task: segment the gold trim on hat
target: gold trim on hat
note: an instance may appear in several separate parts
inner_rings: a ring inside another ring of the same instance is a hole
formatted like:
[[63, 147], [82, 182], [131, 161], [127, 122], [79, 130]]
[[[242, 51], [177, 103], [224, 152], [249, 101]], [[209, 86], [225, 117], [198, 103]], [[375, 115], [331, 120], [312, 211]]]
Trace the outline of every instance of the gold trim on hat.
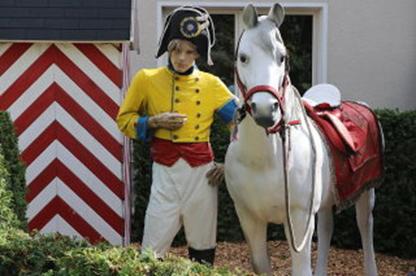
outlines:
[[[190, 16], [191, 17], [186, 17], [183, 19], [182, 20], [180, 24], [180, 31], [183, 36], [187, 38], [193, 38], [199, 36], [203, 29], [202, 27], [201, 29], [201, 25], [194, 17]], [[196, 25], [197, 29], [196, 32], [189, 34], [184, 31], [185, 23], [185, 22], [189, 20], [192, 20]]]

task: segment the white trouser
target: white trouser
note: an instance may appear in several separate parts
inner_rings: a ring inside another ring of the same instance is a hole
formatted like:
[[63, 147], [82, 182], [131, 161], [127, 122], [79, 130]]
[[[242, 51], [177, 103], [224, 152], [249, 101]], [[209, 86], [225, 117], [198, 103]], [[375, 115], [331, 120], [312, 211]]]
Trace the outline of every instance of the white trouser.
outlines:
[[216, 238], [217, 216], [218, 187], [214, 187], [208, 184], [208, 180], [206, 174], [213, 166], [213, 162], [193, 168], [184, 160], [181, 157], [173, 166], [169, 167], [153, 162], [153, 180], [149, 202], [146, 212], [142, 249], [150, 248], [155, 252], [158, 257], [163, 257], [168, 250], [174, 238], [183, 224], [188, 246], [198, 250], [210, 249], [216, 247]]

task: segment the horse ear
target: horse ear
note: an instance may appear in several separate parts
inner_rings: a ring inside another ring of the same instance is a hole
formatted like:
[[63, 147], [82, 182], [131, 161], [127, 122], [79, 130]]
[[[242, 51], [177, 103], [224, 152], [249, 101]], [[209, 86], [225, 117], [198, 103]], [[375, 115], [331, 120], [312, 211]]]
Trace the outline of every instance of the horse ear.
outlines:
[[251, 4], [250, 4], [246, 6], [243, 12], [243, 21], [247, 29], [252, 28], [256, 26], [258, 22], [257, 13], [255, 7]]
[[268, 16], [268, 18], [274, 22], [279, 28], [281, 24], [282, 24], [284, 20], [285, 14], [284, 8], [278, 3], [275, 3], [271, 9], [270, 10]]

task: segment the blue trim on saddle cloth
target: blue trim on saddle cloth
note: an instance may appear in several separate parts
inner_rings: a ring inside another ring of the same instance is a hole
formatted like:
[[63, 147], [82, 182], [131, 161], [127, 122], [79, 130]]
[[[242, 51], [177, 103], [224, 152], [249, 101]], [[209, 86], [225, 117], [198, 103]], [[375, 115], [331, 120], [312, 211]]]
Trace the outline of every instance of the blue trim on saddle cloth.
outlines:
[[138, 139], [142, 141], [146, 141], [146, 142], [150, 141], [151, 137], [152, 136], [151, 131], [148, 130], [148, 121], [149, 117], [147, 116], [143, 116], [138, 119], [136, 127], [137, 136], [137, 140]]
[[236, 99], [232, 99], [229, 101], [219, 109], [218, 108], [217, 113], [222, 120], [227, 124], [231, 122], [233, 120], [234, 116], [234, 114], [238, 106], [235, 100]]

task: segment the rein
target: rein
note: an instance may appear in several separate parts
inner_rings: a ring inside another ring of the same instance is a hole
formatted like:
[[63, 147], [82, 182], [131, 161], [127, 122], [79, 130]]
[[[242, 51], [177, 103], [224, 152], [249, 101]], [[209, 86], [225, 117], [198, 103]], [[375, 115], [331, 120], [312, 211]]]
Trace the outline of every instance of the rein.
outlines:
[[[286, 90], [290, 85], [290, 80], [287, 71], [284, 76], [282, 84], [277, 91], [274, 87], [267, 85], [260, 85], [250, 88], [247, 92], [247, 88], [242, 82], [238, 72], [237, 65], [235, 65], [235, 74], [238, 87], [244, 98], [244, 103], [242, 107], [237, 110], [238, 114], [237, 124], [241, 122], [246, 116], [246, 112], [252, 115], [250, 107], [248, 103], [249, 99], [257, 92], [266, 92], [271, 94], [277, 99], [281, 115], [281, 119], [271, 127], [266, 129], [266, 135], [279, 133], [282, 141], [283, 165], [285, 196], [285, 205], [288, 230], [291, 246], [295, 252], [299, 253], [304, 247], [312, 229], [310, 225], [312, 221], [316, 186], [318, 170], [317, 161], [316, 140], [313, 136], [310, 124], [311, 124], [308, 120], [305, 109], [303, 106], [299, 93], [295, 93], [301, 108], [304, 120], [306, 124], [311, 141], [312, 147], [312, 151], [314, 158], [314, 164], [312, 172], [312, 190], [307, 221], [301, 243], [297, 245], [295, 234], [293, 230], [293, 224], [290, 209], [290, 195], [288, 171], [289, 172], [288, 161], [291, 148], [290, 141], [290, 126], [301, 124], [300, 120], [293, 120], [285, 124], [285, 98]], [[237, 44], [236, 55], [236, 59], [240, 44], [243, 33], [242, 33]]]

